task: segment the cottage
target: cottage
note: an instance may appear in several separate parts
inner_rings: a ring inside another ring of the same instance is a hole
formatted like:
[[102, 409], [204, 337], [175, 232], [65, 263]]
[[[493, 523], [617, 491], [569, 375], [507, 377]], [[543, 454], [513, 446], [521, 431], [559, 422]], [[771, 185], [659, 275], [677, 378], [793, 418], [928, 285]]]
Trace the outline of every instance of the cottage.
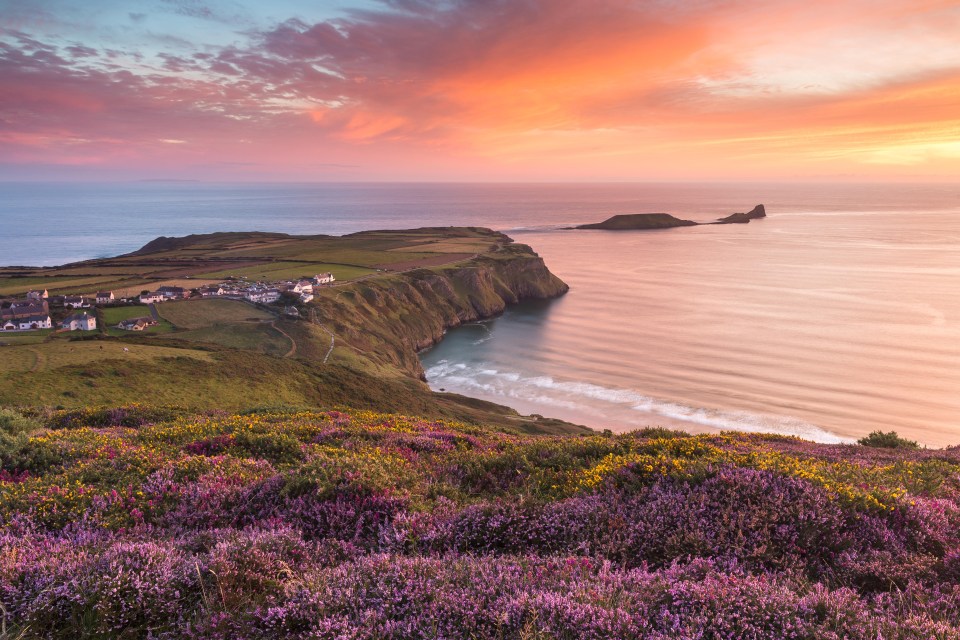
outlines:
[[96, 293], [96, 304], [108, 304], [112, 303], [115, 299], [114, 293], [111, 291], [101, 291]]
[[158, 291], [156, 292], [149, 292], [145, 294], [140, 294], [139, 299], [140, 303], [147, 304], [163, 302], [166, 298], [164, 294]]
[[65, 296], [63, 299], [63, 306], [75, 309], [82, 308], [90, 305], [86, 301], [82, 296]]
[[201, 296], [205, 298], [212, 297], [217, 297], [225, 295], [225, 291], [222, 286], [204, 286], [199, 289]]
[[307, 303], [313, 300], [315, 296], [311, 293], [302, 293], [299, 298], [301, 303]]
[[313, 279], [313, 284], [318, 285], [329, 284], [335, 281], [335, 276], [331, 273], [328, 272], [315, 275]]
[[118, 329], [130, 331], [142, 331], [151, 326], [158, 325], [157, 321], [150, 317], [139, 317], [137, 318], [132, 318], [121, 321], [117, 326]]
[[91, 331], [96, 329], [97, 325], [95, 317], [85, 312], [73, 314], [64, 319], [61, 323], [61, 328], [66, 330], [73, 331], [77, 330], [84, 331]]
[[293, 285], [292, 291], [299, 294], [313, 294], [313, 285], [312, 281], [308, 280], [301, 280]]
[[156, 292], [163, 295], [167, 299], [182, 299], [186, 297], [186, 290], [181, 287], [163, 285], [158, 288]]
[[45, 288], [44, 290], [39, 290], [29, 291], [26, 295], [27, 299], [38, 300], [48, 299], [48, 292]]
[[49, 315], [38, 315], [18, 319], [19, 331], [30, 330], [48, 329], [52, 328], [52, 323]]
[[247, 290], [244, 296], [247, 300], [255, 303], [268, 304], [278, 301], [281, 297], [281, 293], [279, 289], [273, 288], [264, 289], [258, 288], [252, 288]]

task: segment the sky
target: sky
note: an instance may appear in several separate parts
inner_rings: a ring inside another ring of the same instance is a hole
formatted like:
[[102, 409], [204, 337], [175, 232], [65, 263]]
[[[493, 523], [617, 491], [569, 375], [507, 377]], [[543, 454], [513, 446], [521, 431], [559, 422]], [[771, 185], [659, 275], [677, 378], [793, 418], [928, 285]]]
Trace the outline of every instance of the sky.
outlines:
[[0, 180], [427, 181], [680, 181], [684, 180], [943, 181], [960, 176], [960, 1], [916, 0], [355, 0], [0, 0]]

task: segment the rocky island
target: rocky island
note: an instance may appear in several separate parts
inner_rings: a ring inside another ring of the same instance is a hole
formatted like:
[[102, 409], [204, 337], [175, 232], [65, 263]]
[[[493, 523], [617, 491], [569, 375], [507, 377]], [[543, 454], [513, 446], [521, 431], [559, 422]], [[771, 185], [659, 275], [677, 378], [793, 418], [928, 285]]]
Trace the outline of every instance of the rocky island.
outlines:
[[748, 223], [752, 220], [766, 217], [764, 204], [759, 204], [750, 211], [745, 213], [735, 213], [713, 222], [703, 223], [678, 218], [666, 213], [649, 213], [616, 215], [601, 222], [579, 225], [567, 229], [582, 230], [611, 230], [615, 231], [634, 230], [651, 230], [704, 225], [705, 224], [727, 224]]
[[662, 229], [686, 226], [697, 226], [696, 222], [680, 219], [665, 213], [644, 213], [640, 214], [626, 214], [616, 215], [602, 222], [576, 226], [572, 229], [628, 230], [639, 230]]

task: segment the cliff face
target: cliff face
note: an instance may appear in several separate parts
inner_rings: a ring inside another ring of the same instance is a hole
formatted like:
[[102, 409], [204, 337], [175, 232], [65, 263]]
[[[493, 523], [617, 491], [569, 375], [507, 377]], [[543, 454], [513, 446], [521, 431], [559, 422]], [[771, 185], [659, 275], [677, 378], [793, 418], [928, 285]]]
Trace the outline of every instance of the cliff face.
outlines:
[[545, 299], [560, 296], [567, 292], [568, 286], [548, 270], [542, 259], [527, 245], [507, 244], [494, 253], [478, 257], [466, 264], [444, 268], [422, 269], [325, 290], [314, 300], [320, 309], [318, 320], [327, 326], [341, 339], [375, 364], [393, 365], [408, 374], [423, 379], [424, 374], [416, 352], [439, 341], [447, 329], [502, 313], [508, 305], [527, 299]]

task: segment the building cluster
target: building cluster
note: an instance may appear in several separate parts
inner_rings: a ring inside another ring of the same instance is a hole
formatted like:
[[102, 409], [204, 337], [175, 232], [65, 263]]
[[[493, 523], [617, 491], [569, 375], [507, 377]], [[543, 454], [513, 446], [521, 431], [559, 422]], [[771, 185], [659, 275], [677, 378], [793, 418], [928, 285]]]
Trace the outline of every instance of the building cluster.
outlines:
[[251, 284], [231, 282], [201, 287], [199, 291], [201, 296], [205, 298], [221, 297], [246, 299], [251, 302], [263, 304], [271, 304], [280, 300], [284, 293], [296, 295], [302, 303], [310, 302], [314, 297], [314, 288], [332, 283], [336, 280], [332, 273], [316, 274], [313, 278], [294, 281], [271, 282], [267, 283], [261, 282]]
[[[84, 310], [97, 305], [105, 305], [119, 302], [112, 291], [99, 291], [92, 297], [72, 295], [50, 297], [46, 290], [29, 291], [23, 299], [0, 300], [0, 331], [30, 331], [55, 328], [50, 313], [50, 304], [77, 311], [63, 319], [58, 325], [65, 330], [93, 331], [98, 327], [96, 317]], [[314, 299], [314, 288], [333, 283], [335, 279], [332, 273], [320, 273], [311, 278], [292, 281], [245, 283], [229, 282], [199, 288], [199, 295], [205, 298], [221, 297], [247, 300], [254, 303], [269, 304], [278, 302], [286, 294], [296, 296], [302, 304]], [[133, 299], [143, 304], [151, 304], [192, 297], [193, 291], [181, 287], [164, 285], [153, 291], [145, 292]], [[141, 317], [122, 321], [116, 326], [123, 330], [141, 331], [158, 323], [152, 317]]]
[[39, 298], [33, 296], [36, 292], [30, 292], [27, 297], [23, 299], [7, 300], [0, 303], [0, 328], [4, 331], [24, 331], [44, 329], [50, 329], [52, 325], [49, 310], [49, 303], [44, 294]]
[[[29, 291], [24, 298], [0, 301], [0, 331], [8, 332], [15, 331], [33, 331], [53, 328], [54, 324], [50, 318], [50, 302], [74, 309], [78, 309], [88, 305], [82, 297], [67, 296], [51, 298], [46, 290]], [[95, 330], [97, 326], [96, 317], [84, 311], [67, 316], [59, 324], [60, 328], [67, 330]]]

